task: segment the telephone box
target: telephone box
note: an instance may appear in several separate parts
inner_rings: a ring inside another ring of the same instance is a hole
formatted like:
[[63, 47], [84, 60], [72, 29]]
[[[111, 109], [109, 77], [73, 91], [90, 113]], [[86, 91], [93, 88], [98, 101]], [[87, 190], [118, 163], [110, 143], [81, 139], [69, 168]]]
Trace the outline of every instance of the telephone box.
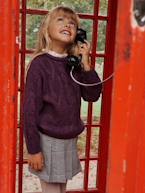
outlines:
[[83, 1], [79, 0], [75, 1], [45, 1], [17, 0], [9, 1], [0, 1], [0, 69], [1, 73], [0, 80], [1, 89], [0, 100], [0, 123], [1, 127], [0, 138], [0, 151], [2, 156], [0, 156], [0, 192], [7, 193], [14, 193], [41, 192], [40, 185], [36, 185], [39, 181], [28, 172], [27, 156], [27, 152], [23, 135], [23, 125], [22, 112], [25, 84], [26, 71], [34, 49], [38, 30], [41, 20], [49, 11], [54, 6], [66, 3], [73, 7], [81, 19], [82, 26], [87, 32], [88, 40], [92, 42], [92, 49], [90, 54], [92, 64], [100, 76], [101, 80], [106, 80], [103, 84], [103, 90], [100, 99], [94, 103], [88, 103], [82, 100], [81, 117], [85, 124], [85, 130], [79, 137], [78, 144], [79, 156], [82, 164], [83, 172], [74, 177], [72, 181], [68, 183], [67, 192], [72, 193], [78, 192], [83, 193], [122, 193], [120, 192], [131, 193], [136, 192], [145, 193], [144, 184], [145, 177], [144, 168], [144, 164], [145, 158], [144, 149], [145, 132], [144, 134], [145, 106], [144, 88], [145, 76], [145, 70], [144, 66], [145, 60], [144, 52], [145, 30], [144, 26], [145, 22], [144, 16], [145, 0], [93, 0]]

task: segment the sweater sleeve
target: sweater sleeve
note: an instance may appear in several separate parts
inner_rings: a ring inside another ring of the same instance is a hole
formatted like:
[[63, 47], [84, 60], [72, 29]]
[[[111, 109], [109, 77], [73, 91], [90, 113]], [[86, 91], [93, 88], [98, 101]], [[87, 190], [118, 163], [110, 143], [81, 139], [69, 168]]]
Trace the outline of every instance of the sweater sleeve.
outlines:
[[[90, 102], [94, 102], [98, 100], [102, 91], [102, 84], [98, 84], [100, 85], [90, 86], [81, 86], [81, 95], [84, 100]], [[88, 71], [81, 71], [81, 75], [80, 78], [81, 82], [88, 84], [94, 83], [98, 83], [101, 82], [101, 81], [96, 71], [95, 70], [92, 70]]]
[[39, 64], [34, 59], [31, 64], [27, 74], [25, 89], [24, 98], [24, 112], [23, 110], [24, 118], [24, 132], [26, 144], [28, 151], [30, 154], [34, 154], [39, 152], [41, 151], [40, 142], [40, 138], [38, 130], [37, 122], [39, 118], [39, 112], [42, 107], [42, 79], [39, 72], [38, 66]]

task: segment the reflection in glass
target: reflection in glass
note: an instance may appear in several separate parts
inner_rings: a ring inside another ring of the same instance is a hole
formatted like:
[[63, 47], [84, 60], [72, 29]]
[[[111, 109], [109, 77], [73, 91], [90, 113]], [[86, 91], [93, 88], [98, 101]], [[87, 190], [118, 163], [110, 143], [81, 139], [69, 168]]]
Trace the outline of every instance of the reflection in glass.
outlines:
[[106, 28], [107, 22], [105, 21], [98, 21], [98, 33], [97, 48], [97, 53], [104, 53], [105, 51], [106, 37]]

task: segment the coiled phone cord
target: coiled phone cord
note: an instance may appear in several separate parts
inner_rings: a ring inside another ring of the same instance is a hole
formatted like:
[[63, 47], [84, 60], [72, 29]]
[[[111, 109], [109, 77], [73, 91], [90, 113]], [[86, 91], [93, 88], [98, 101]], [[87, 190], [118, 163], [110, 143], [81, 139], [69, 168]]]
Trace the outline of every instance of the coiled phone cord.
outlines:
[[70, 72], [70, 75], [73, 80], [73, 81], [82, 86], [96, 86], [101, 84], [107, 81], [113, 77], [114, 75], [114, 73], [113, 73], [105, 79], [102, 81], [97, 83], [93, 83], [87, 84], [80, 82], [74, 78], [73, 74], [74, 66], [72, 66], [72, 68]]

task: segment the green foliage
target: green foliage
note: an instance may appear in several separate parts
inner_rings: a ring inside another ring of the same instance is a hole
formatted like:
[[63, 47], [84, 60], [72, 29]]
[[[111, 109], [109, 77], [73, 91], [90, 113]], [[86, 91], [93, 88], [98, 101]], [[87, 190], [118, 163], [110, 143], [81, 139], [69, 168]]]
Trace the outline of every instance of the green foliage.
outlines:
[[[27, 1], [27, 8], [49, 10], [56, 6], [60, 5], [64, 5], [68, 6], [72, 8], [78, 13], [82, 13], [93, 14], [94, 10], [94, 0], [69, 0], [52, 0], [54, 1], [48, 0], [31, 0]], [[27, 45], [27, 49], [34, 49], [36, 44], [37, 37], [37, 33], [39, 29], [40, 24], [43, 17], [43, 16], [32, 15], [28, 15], [27, 18], [26, 37], [27, 40], [26, 45]], [[100, 21], [98, 25], [98, 34], [97, 51], [104, 51], [105, 47], [106, 26], [106, 22], [102, 21]], [[81, 27], [83, 27], [87, 32], [87, 37], [89, 41], [92, 41], [92, 37], [93, 21], [91, 20], [83, 20], [85, 19], [81, 20]], [[108, 0], [100, 0], [99, 13], [99, 15], [107, 15]]]
[[87, 1], [81, 0], [75, 0], [77, 1], [71, 0], [52, 0], [54, 1], [48, 0], [30, 0], [27, 2], [27, 6], [30, 8], [34, 8], [45, 9], [49, 10], [56, 6], [60, 5], [64, 5], [68, 6], [72, 8], [77, 12], [83, 13], [84, 12], [88, 12], [88, 13], [93, 11], [93, 8], [94, 0], [85, 0]]

